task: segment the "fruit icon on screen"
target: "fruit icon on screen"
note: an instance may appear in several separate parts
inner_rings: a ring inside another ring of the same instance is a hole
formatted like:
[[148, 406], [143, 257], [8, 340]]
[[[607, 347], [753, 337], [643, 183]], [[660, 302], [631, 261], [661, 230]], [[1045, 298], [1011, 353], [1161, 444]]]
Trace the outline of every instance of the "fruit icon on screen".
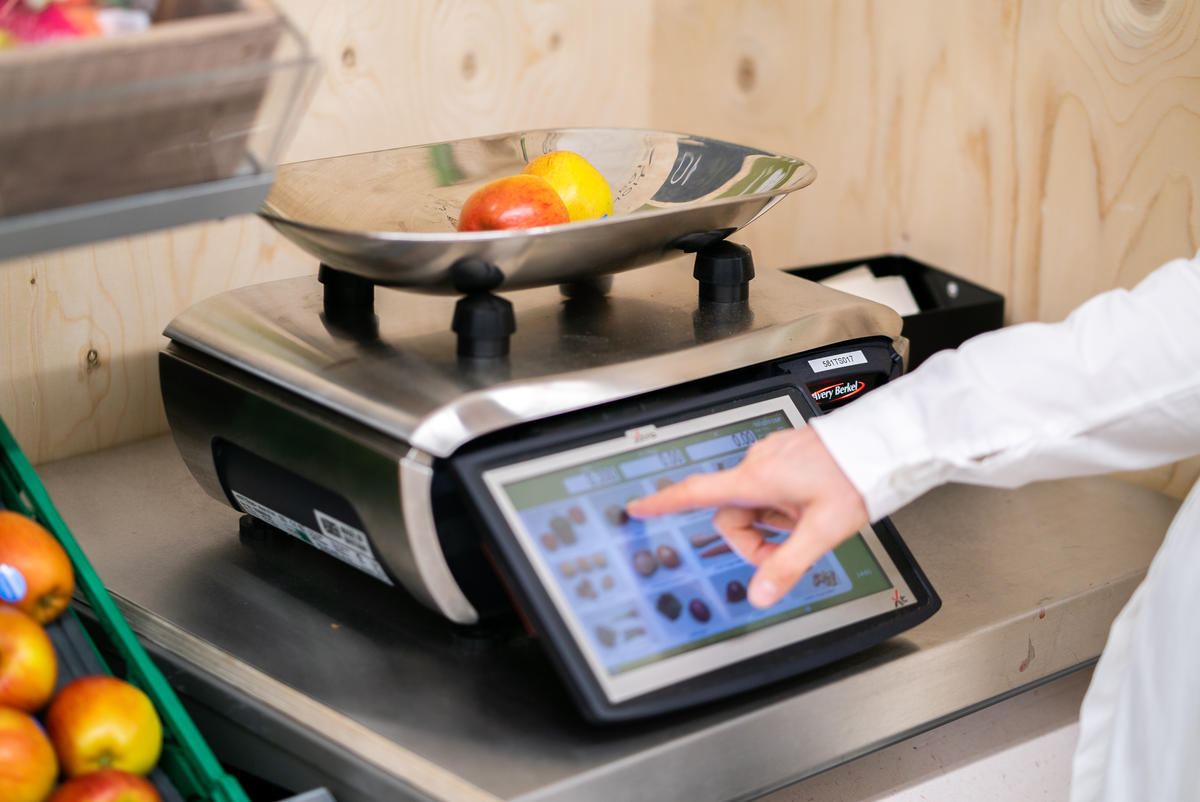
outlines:
[[669, 545], [663, 544], [657, 547], [655, 553], [659, 562], [665, 567], [669, 569], [675, 569], [679, 567], [681, 563], [680, 557], [677, 551]]
[[624, 526], [631, 519], [623, 506], [614, 504], [609, 506], [605, 510], [605, 518], [612, 526], [619, 527]]
[[556, 538], [564, 545], [570, 546], [577, 542], [577, 536], [571, 523], [566, 517], [560, 516], [555, 516], [549, 523], [551, 530]]
[[678, 619], [682, 612], [683, 606], [679, 599], [673, 593], [664, 593], [657, 598], [656, 605], [656, 610], [668, 619], [673, 621]]
[[647, 549], [638, 549], [632, 556], [633, 565], [636, 571], [642, 576], [647, 578], [653, 575], [658, 569], [658, 562], [652, 553]]
[[595, 631], [598, 640], [606, 647], [612, 647], [616, 642], [616, 634], [614, 630], [606, 626], [597, 626]]

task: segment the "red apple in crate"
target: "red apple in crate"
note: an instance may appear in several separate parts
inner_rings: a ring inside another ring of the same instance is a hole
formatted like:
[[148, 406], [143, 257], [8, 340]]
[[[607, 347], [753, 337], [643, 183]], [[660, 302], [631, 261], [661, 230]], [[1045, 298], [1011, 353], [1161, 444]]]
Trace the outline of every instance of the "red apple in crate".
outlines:
[[22, 611], [10, 606], [0, 606], [0, 705], [19, 709], [31, 713], [40, 710], [50, 698], [53, 692], [57, 675], [57, 660], [50, 638], [42, 627]]
[[45, 715], [46, 728], [65, 774], [72, 777], [105, 768], [114, 768], [144, 776], [157, 762], [162, 747], [162, 725], [150, 699], [143, 691], [124, 681], [111, 676], [93, 675], [79, 678], [69, 683], [55, 695]]
[[10, 511], [0, 511], [0, 599], [13, 604], [43, 625], [57, 617], [69, 604], [74, 588], [74, 575], [68, 555], [55, 538], [37, 522], [23, 515]]
[[469, 195], [460, 212], [458, 231], [472, 231], [528, 228], [565, 223], [570, 220], [566, 205], [552, 185], [540, 176], [520, 174], [492, 181]]
[[58, 775], [58, 765], [53, 747], [35, 720], [26, 713], [10, 708], [0, 707], [0, 800], [7, 802], [42, 802], [50, 792]]
[[161, 797], [154, 786], [149, 780], [134, 774], [114, 769], [104, 769], [72, 778], [57, 788], [47, 802], [162, 802]]

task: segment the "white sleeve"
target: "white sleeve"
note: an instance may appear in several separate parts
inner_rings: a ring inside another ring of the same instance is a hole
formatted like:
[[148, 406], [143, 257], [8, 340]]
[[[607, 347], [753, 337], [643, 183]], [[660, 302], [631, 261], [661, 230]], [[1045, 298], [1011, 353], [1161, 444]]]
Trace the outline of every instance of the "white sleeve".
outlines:
[[1200, 254], [1191, 260], [1177, 259], [1159, 268], [1132, 290], [1113, 290], [1091, 299], [1059, 324], [1021, 324], [973, 338], [955, 350], [936, 354], [914, 371], [825, 416], [812, 419], [812, 426], [865, 500], [873, 521], [888, 514], [930, 489], [947, 481], [1013, 487], [1036, 480], [1149, 467], [1200, 453]]

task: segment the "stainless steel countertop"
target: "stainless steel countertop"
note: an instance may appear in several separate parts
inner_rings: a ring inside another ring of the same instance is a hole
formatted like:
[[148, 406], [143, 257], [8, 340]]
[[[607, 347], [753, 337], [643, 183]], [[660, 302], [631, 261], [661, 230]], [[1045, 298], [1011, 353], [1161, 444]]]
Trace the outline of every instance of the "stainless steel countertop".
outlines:
[[[535, 644], [522, 637], [462, 637], [405, 597], [294, 541], [281, 543], [270, 561], [237, 538], [238, 515], [199, 490], [166, 437], [43, 466], [39, 470], [61, 512], [134, 626], [169, 661], [184, 668], [172, 675], [214, 704], [225, 719], [270, 714], [256, 732], [290, 754], [295, 766], [323, 769], [339, 802], [370, 799], [705, 800], [753, 798], [1094, 660], [1103, 645], [1112, 619], [1143, 575], [1179, 502], [1110, 477], [1042, 483], [1014, 491], [952, 486], [935, 491], [894, 515], [897, 527], [945, 602], [941, 612], [904, 636], [815, 673], [741, 698], [647, 723], [598, 730], [581, 721]], [[248, 747], [213, 739], [219, 756], [236, 764]]]

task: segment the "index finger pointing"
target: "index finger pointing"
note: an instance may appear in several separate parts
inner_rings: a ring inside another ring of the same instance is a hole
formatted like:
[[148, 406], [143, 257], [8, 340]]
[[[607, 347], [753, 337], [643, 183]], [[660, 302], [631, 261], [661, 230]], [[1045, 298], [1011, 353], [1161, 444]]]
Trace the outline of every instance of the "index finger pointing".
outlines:
[[665, 514], [749, 501], [735, 471], [720, 471], [722, 472], [694, 474], [658, 492], [631, 502], [625, 508], [632, 517], [643, 518], [654, 517]]

